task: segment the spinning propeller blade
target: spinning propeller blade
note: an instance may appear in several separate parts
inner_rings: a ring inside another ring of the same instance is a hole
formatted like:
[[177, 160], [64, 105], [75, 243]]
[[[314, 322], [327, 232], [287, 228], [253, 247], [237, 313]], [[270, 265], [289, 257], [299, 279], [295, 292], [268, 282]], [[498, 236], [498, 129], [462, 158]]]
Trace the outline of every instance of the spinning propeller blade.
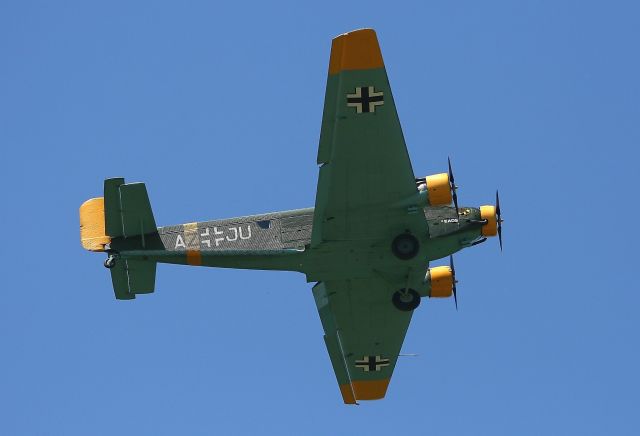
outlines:
[[453, 202], [456, 210], [457, 215], [459, 215], [458, 201], [457, 194], [456, 192], [458, 188], [455, 184], [455, 182], [451, 164], [450, 159], [448, 156], [448, 170], [450, 189], [452, 193]]
[[450, 267], [452, 274], [452, 288], [454, 299], [456, 310], [457, 311], [458, 310], [457, 295], [457, 288], [456, 284], [457, 282], [455, 273], [455, 269], [452, 255], [450, 255]]
[[498, 190], [496, 190], [496, 208], [497, 230], [499, 239], [499, 243], [501, 251], [502, 251], [503, 247], [502, 240], [502, 224], [503, 220], [501, 218], [501, 214], [499, 198]]

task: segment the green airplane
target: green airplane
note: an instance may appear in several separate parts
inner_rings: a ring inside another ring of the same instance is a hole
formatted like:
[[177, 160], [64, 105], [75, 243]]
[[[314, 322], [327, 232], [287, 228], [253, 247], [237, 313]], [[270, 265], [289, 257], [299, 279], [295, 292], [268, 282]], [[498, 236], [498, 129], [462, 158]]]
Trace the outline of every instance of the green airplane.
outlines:
[[[86, 250], [108, 253], [104, 265], [110, 270], [115, 297], [121, 301], [154, 291], [156, 264], [161, 263], [230, 268], [297, 271], [305, 274], [308, 282], [315, 282], [313, 294], [325, 333], [324, 339], [344, 402], [348, 404], [384, 398], [413, 312], [424, 297], [437, 298], [453, 296], [457, 307], [455, 271], [451, 255], [464, 248], [476, 245], [497, 234], [502, 248], [500, 208], [497, 191], [495, 206], [459, 207], [450, 161], [447, 173], [418, 178], [413, 173], [376, 35], [372, 29], [361, 29], [335, 37], [332, 44], [317, 162], [320, 166], [315, 208], [310, 208], [163, 227], [157, 227], [144, 183], [128, 183], [122, 178], [105, 179], [103, 197], [87, 200], [80, 208], [81, 243]], [[450, 266], [428, 267], [429, 262], [449, 256]]]

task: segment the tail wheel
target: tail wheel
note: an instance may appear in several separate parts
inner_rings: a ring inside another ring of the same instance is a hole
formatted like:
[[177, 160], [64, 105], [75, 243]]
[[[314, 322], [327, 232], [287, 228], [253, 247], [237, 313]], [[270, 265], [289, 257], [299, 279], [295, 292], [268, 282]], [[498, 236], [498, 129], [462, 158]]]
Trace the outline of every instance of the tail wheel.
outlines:
[[115, 257], [110, 255], [104, 262], [104, 266], [108, 269], [112, 269], [116, 264], [116, 259]]
[[418, 239], [414, 236], [408, 233], [404, 233], [395, 237], [392, 243], [392, 252], [400, 259], [404, 260], [408, 260], [414, 257], [418, 254], [420, 248]]
[[392, 298], [392, 302], [397, 309], [401, 311], [411, 311], [415, 309], [420, 305], [421, 299], [420, 295], [414, 290], [409, 288], [409, 289], [404, 288], [399, 290], [394, 293]]

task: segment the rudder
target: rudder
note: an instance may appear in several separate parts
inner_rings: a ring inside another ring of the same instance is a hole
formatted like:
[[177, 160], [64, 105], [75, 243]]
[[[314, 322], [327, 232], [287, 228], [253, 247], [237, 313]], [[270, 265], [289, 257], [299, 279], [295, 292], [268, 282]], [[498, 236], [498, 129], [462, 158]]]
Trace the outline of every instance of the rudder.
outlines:
[[105, 179], [104, 186], [105, 224], [106, 234], [112, 238], [121, 237], [125, 238], [155, 233], [157, 229], [146, 188], [145, 183], [125, 183], [123, 178]]

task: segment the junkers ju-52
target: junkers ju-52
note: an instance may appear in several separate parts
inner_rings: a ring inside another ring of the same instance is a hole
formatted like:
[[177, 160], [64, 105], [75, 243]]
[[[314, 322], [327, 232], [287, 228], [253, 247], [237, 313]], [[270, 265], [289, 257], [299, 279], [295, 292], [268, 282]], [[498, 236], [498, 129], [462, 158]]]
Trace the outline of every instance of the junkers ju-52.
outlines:
[[324, 339], [344, 402], [350, 404], [384, 397], [414, 310], [420, 305], [422, 298], [444, 298], [453, 296], [457, 307], [455, 265], [429, 267], [429, 262], [449, 256], [462, 249], [476, 245], [497, 234], [502, 248], [500, 208], [497, 192], [495, 205], [459, 208], [451, 163], [446, 173], [416, 178], [412, 170], [375, 31], [363, 29], [337, 36], [332, 44], [317, 162], [320, 166], [315, 207], [235, 218], [157, 227], [144, 183], [128, 183], [122, 178], [105, 179], [103, 196], [86, 201], [80, 208], [81, 242], [87, 250], [108, 253], [105, 265], [110, 271], [116, 299], [129, 300], [154, 291], [156, 264], [162, 263], [231, 268], [296, 271], [305, 274], [308, 282], [314, 282], [313, 294], [325, 334]]

